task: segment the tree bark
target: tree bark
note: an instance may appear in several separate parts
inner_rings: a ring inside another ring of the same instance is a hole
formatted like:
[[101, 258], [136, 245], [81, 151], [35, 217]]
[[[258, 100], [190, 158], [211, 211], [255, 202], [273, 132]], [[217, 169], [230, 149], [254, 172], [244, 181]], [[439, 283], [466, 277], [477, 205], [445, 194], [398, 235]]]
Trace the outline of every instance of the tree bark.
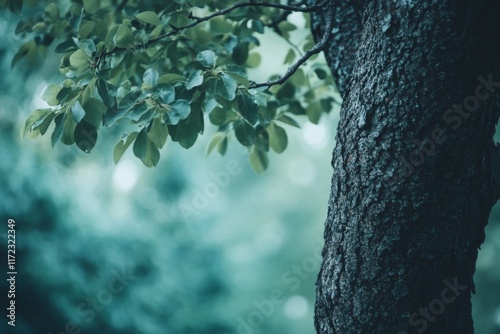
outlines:
[[344, 99], [332, 162], [333, 172], [322, 264], [317, 283], [315, 325], [318, 334], [347, 333], [473, 333], [470, 298], [474, 290], [473, 276], [478, 249], [484, 239], [484, 230], [492, 207], [499, 197], [500, 163], [499, 150], [492, 140], [499, 115], [500, 5], [494, 0], [474, 1], [456, 0], [422, 1], [375, 0], [371, 1], [331, 0], [332, 11], [313, 14], [313, 33], [318, 39], [327, 20], [333, 19], [335, 29], [325, 54]]

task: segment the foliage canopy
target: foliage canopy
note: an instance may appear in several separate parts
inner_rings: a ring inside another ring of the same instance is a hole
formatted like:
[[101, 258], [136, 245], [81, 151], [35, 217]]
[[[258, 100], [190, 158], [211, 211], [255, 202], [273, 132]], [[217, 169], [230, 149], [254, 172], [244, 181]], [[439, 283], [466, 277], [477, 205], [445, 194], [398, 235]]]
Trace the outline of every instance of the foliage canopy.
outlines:
[[[90, 152], [96, 144], [100, 126], [118, 128], [122, 136], [114, 148], [113, 157], [116, 164], [130, 145], [134, 154], [148, 167], [157, 166], [161, 150], [169, 137], [186, 149], [191, 147], [204, 131], [206, 119], [218, 128], [207, 148], [207, 154], [216, 149], [223, 156], [232, 137], [248, 149], [251, 166], [258, 172], [264, 171], [268, 164], [268, 151], [283, 152], [288, 144], [286, 126], [300, 127], [293, 115], [306, 115], [311, 122], [317, 123], [322, 112], [331, 110], [334, 99], [335, 86], [325, 64], [318, 62], [304, 70], [301, 65], [321, 51], [325, 41], [315, 44], [310, 33], [300, 42], [292, 42], [291, 33], [298, 28], [290, 18], [293, 12], [302, 13], [309, 25], [309, 12], [319, 8], [302, 4], [283, 4], [279, 2], [184, 0], [168, 1], [63, 0], [54, 2], [25, 4], [17, 0], [0, 0], [2, 7], [23, 14], [15, 30], [25, 40], [12, 60], [12, 67], [24, 59], [33, 62], [39, 55], [57, 53], [60, 57], [59, 71], [66, 78], [59, 84], [50, 84], [43, 90], [42, 97], [48, 104], [47, 108], [34, 110], [27, 118], [20, 135], [33, 137], [44, 135], [53, 123], [51, 138], [52, 146], [59, 142], [68, 145], [76, 145], [84, 152]], [[272, 56], [259, 49], [261, 35], [272, 31], [287, 41], [290, 47], [283, 62], [291, 66], [286, 73], [270, 75], [268, 82], [257, 83], [250, 78], [247, 70], [259, 67], [263, 58]]]

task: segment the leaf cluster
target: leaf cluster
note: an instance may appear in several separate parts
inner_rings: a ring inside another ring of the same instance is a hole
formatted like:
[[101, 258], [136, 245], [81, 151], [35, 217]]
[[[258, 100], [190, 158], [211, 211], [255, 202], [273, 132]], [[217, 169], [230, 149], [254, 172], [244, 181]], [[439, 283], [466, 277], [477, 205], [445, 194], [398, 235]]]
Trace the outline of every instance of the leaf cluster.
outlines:
[[[321, 113], [330, 111], [335, 100], [332, 96], [333, 82], [323, 64], [315, 64], [307, 71], [299, 67], [283, 85], [256, 84], [248, 77], [248, 70], [260, 66], [262, 55], [258, 47], [260, 34], [273, 31], [289, 42], [291, 46], [285, 60], [288, 65], [314, 45], [311, 36], [297, 45], [290, 42], [290, 33], [297, 28], [279, 8], [260, 6], [246, 6], [228, 11], [235, 3], [231, 1], [149, 1], [145, 2], [84, 0], [80, 1], [49, 2], [36, 14], [23, 16], [15, 32], [27, 39], [13, 58], [12, 66], [30, 54], [32, 48], [51, 46], [60, 57], [59, 71], [65, 78], [61, 83], [48, 85], [41, 95], [50, 107], [33, 111], [27, 119], [21, 131], [22, 136], [44, 135], [53, 123], [51, 138], [53, 146], [60, 142], [66, 145], [75, 145], [85, 152], [91, 152], [97, 142], [100, 127], [117, 127], [123, 135], [115, 146], [113, 156], [116, 164], [128, 147], [132, 146], [133, 153], [148, 167], [156, 166], [160, 158], [160, 152], [169, 137], [186, 149], [194, 145], [199, 135], [204, 132], [206, 120], [218, 129], [207, 148], [207, 154], [216, 149], [221, 155], [225, 153], [232, 137], [248, 148], [251, 165], [259, 173], [268, 167], [268, 151], [283, 152], [289, 143], [285, 125], [300, 127], [293, 115], [306, 115], [311, 122], [318, 123]], [[225, 9], [225, 15], [217, 15]]]

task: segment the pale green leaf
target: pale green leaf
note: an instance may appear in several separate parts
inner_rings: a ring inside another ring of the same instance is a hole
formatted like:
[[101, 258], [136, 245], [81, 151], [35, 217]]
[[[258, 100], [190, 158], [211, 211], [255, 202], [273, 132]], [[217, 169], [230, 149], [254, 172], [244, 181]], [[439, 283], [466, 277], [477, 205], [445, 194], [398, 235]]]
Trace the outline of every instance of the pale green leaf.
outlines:
[[269, 163], [267, 155], [265, 152], [258, 150], [254, 145], [250, 148], [249, 157], [249, 158], [251, 166], [255, 172], [259, 173], [259, 174], [264, 172], [267, 168]]

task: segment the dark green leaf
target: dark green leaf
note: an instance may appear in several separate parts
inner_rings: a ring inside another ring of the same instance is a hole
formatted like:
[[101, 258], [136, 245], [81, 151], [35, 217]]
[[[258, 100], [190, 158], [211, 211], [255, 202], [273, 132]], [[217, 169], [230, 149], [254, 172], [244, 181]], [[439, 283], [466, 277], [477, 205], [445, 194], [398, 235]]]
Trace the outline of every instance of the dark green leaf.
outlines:
[[139, 133], [135, 141], [133, 148], [134, 155], [140, 159], [146, 167], [153, 167], [157, 165], [159, 161], [160, 155], [158, 148], [155, 145], [149, 138], [144, 128]]
[[322, 80], [326, 79], [327, 75], [327, 72], [320, 68], [315, 68], [314, 71], [318, 77], [318, 78]]
[[235, 123], [234, 127], [235, 135], [237, 139], [241, 144], [245, 146], [249, 146], [255, 143], [256, 139], [256, 136], [255, 129], [245, 121], [240, 121]]
[[90, 123], [84, 120], [77, 124], [74, 133], [74, 139], [76, 144], [83, 152], [88, 153], [92, 150], [96, 143], [98, 137], [96, 128]]
[[64, 116], [64, 114], [60, 114], [55, 118], [54, 123], [55, 121], [55, 127], [53, 132], [51, 136], [51, 143], [52, 147], [54, 147], [56, 143], [60, 141], [63, 134]]
[[241, 115], [252, 124], [254, 124], [257, 122], [258, 110], [259, 112], [258, 107], [251, 96], [247, 94], [238, 94], [237, 102], [239, 110]]
[[99, 128], [103, 118], [103, 116], [107, 108], [101, 101], [95, 98], [91, 98], [84, 101], [82, 106], [85, 111], [85, 115], [83, 119], [92, 124], [96, 129]]
[[61, 43], [56, 46], [55, 51], [57, 53], [66, 53], [72, 51], [76, 51], [77, 49], [77, 48], [72, 38], [69, 39]]
[[237, 65], [244, 65], [247, 60], [249, 56], [249, 49], [248, 44], [246, 41], [245, 43], [241, 43], [236, 46], [233, 50], [232, 57], [234, 61]]
[[226, 135], [223, 140], [220, 143], [217, 148], [219, 153], [222, 155], [224, 155], [226, 153], [228, 145], [228, 138]]

